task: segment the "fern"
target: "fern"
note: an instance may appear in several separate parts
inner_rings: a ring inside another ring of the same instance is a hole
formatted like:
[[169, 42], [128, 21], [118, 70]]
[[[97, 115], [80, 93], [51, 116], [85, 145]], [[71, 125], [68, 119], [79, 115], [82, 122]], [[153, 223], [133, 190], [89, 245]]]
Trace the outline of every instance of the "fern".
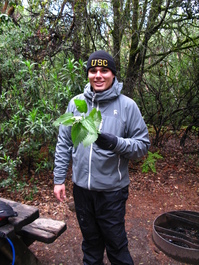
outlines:
[[58, 126], [61, 124], [66, 126], [70, 126], [72, 127], [71, 132], [71, 138], [74, 145], [74, 147], [76, 147], [82, 142], [84, 146], [84, 147], [88, 146], [97, 140], [99, 131], [99, 127], [102, 119], [101, 114], [101, 112], [96, 110], [96, 108], [93, 108], [91, 112], [90, 112], [88, 116], [85, 116], [87, 112], [87, 104], [85, 100], [75, 99], [74, 102], [77, 108], [77, 109], [81, 114], [81, 116], [76, 116], [75, 117], [73, 113], [66, 113], [60, 116], [53, 124], [54, 126]]
[[156, 173], [156, 163], [157, 159], [163, 159], [163, 158], [158, 152], [152, 153], [149, 151], [148, 152], [148, 156], [145, 160], [141, 167], [142, 167], [142, 172], [144, 173], [148, 173], [150, 169], [153, 173]]

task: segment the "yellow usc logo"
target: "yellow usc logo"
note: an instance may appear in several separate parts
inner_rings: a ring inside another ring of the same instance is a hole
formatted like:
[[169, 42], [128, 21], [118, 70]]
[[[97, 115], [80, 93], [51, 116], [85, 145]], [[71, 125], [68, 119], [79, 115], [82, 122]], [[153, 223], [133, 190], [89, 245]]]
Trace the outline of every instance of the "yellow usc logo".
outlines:
[[108, 62], [105, 58], [104, 60], [102, 59], [95, 59], [91, 60], [91, 66], [93, 67], [98, 66], [102, 66], [107, 67], [108, 66]]

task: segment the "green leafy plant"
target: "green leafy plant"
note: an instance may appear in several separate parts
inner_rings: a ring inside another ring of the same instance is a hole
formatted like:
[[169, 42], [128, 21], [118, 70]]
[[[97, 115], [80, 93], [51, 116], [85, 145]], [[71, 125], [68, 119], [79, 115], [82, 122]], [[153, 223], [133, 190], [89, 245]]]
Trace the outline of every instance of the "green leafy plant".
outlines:
[[[19, 157], [15, 160], [14, 160], [8, 155], [5, 154], [5, 152], [1, 158], [0, 156], [0, 170], [1, 170], [7, 173], [7, 178], [0, 181], [0, 187], [6, 187], [13, 184], [14, 183], [16, 178], [17, 178], [17, 166], [21, 164], [20, 158]], [[0, 154], [1, 156], [1, 152]]]
[[53, 124], [53, 125], [58, 126], [61, 124], [67, 126], [72, 126], [71, 132], [71, 136], [74, 147], [77, 147], [79, 143], [83, 143], [84, 147], [88, 146], [97, 140], [99, 131], [99, 127], [102, 119], [101, 114], [102, 113], [95, 108], [92, 109], [92, 110], [87, 117], [86, 115], [87, 111], [87, 104], [85, 100], [75, 99], [74, 101], [78, 111], [81, 113], [81, 116], [76, 116], [75, 117], [73, 113], [66, 113], [60, 116]]
[[163, 159], [163, 157], [157, 152], [153, 153], [149, 151], [148, 150], [148, 155], [141, 167], [142, 167], [142, 172], [144, 173], [148, 173], [150, 169], [153, 173], [156, 173], [156, 165], [157, 159]]

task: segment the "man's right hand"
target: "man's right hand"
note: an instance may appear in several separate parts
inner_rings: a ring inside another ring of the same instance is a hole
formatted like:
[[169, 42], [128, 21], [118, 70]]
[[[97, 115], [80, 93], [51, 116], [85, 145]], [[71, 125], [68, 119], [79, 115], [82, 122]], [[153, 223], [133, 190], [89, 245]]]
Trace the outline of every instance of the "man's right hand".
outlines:
[[65, 184], [58, 184], [54, 185], [54, 193], [56, 198], [61, 202], [64, 202], [62, 201], [66, 200], [65, 188]]

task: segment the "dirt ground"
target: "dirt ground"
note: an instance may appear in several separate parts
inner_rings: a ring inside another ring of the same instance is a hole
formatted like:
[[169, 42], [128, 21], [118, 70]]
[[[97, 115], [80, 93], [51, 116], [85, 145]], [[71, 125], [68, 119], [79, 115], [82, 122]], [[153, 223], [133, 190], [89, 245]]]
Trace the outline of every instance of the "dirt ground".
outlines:
[[[185, 264], [169, 257], [157, 248], [152, 240], [153, 221], [160, 215], [168, 211], [179, 210], [199, 211], [199, 159], [197, 151], [196, 153], [197, 143], [193, 147], [193, 142], [183, 150], [176, 141], [171, 141], [163, 148], [159, 150], [163, 158], [158, 160], [156, 165], [157, 173], [150, 172], [146, 173], [141, 172], [141, 161], [137, 163], [130, 163], [129, 168], [131, 182], [129, 188], [129, 196], [126, 207], [126, 227], [129, 243], [129, 249], [134, 261], [135, 265], [176, 265]], [[0, 190], [0, 195], [6, 198], [14, 199], [28, 204], [35, 205], [40, 209], [40, 216], [49, 217], [59, 220], [65, 221], [67, 225], [67, 230], [53, 243], [48, 245], [40, 242], [34, 242], [30, 247], [43, 265], [81, 265], [83, 256], [81, 249], [81, 244], [82, 238], [75, 214], [72, 193], [71, 172], [66, 182], [67, 186], [67, 199], [65, 203], [60, 203], [54, 198], [53, 191], [53, 181], [52, 172], [48, 175], [35, 176], [38, 191], [35, 197], [29, 201], [23, 201], [23, 193], [20, 198], [18, 193], [9, 193], [5, 190]], [[111, 265], [105, 253], [104, 262], [107, 265]]]

